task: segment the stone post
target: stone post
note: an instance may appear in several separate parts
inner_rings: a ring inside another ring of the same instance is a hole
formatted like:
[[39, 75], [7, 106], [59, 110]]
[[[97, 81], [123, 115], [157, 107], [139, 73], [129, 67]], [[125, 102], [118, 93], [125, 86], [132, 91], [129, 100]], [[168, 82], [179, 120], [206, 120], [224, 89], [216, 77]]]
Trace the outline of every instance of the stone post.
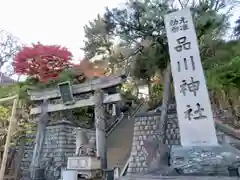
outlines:
[[105, 128], [106, 130], [105, 123], [104, 106], [103, 102], [104, 98], [104, 94], [102, 90], [99, 89], [95, 91], [94, 96], [94, 100], [95, 106], [94, 110], [95, 116], [96, 136], [96, 141], [97, 157], [99, 157], [101, 161], [101, 167], [102, 169], [106, 169], [107, 167], [107, 158], [106, 139], [106, 135]]
[[40, 156], [42, 151], [45, 134], [46, 127], [48, 120], [48, 114], [47, 112], [48, 108], [48, 104], [47, 100], [44, 100], [42, 105], [41, 106], [42, 113], [41, 114], [37, 121], [38, 123], [37, 127], [37, 131], [35, 143], [31, 165], [31, 179], [35, 179], [36, 174], [38, 174], [37, 171], [40, 167]]
[[116, 104], [112, 104], [112, 116], [116, 116]]
[[86, 133], [85, 130], [84, 130], [80, 128], [77, 128], [75, 129], [76, 133], [76, 148], [75, 155], [78, 156], [81, 154], [80, 149], [81, 146], [84, 145], [88, 144], [88, 138]]

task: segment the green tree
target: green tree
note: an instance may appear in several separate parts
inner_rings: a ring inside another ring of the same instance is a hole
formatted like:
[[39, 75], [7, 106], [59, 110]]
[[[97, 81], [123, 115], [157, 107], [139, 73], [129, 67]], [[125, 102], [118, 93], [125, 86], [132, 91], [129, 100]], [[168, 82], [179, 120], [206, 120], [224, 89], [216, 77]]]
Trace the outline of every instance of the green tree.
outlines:
[[[111, 37], [110, 42], [115, 37], [119, 37], [122, 46], [129, 49], [134, 55], [131, 59], [129, 58], [123, 59], [131, 62], [131, 76], [140, 80], [144, 79], [150, 88], [151, 84], [151, 80], [158, 72], [163, 78], [163, 72], [166, 66], [169, 61], [167, 40], [164, 23], [164, 15], [177, 10], [179, 6], [174, 6], [175, 0], [170, 3], [168, 1], [148, 0], [133, 0], [126, 2], [125, 6], [120, 8], [106, 9], [105, 15], [102, 19], [105, 24], [100, 28], [105, 28], [104, 33], [108, 34]], [[208, 1], [202, 0], [197, 3], [191, 1], [180, 1], [181, 8], [190, 7], [191, 9], [196, 29], [197, 37], [199, 41], [199, 45], [202, 58], [207, 67], [215, 65], [209, 60], [215, 56], [216, 47], [221, 38], [226, 32], [229, 27], [229, 19], [231, 11], [238, 1], [232, 0], [227, 2], [227, 4], [222, 1], [218, 1], [212, 0]], [[97, 32], [98, 36], [94, 39], [99, 41], [97, 42], [98, 48], [100, 48], [104, 45], [98, 39], [101, 34]], [[88, 29], [85, 34], [92, 32]], [[135, 53], [136, 49], [139, 50]]]
[[207, 77], [208, 86], [210, 91], [211, 96], [214, 107], [213, 108], [225, 110], [228, 110], [232, 115], [232, 121], [228, 122], [235, 126], [233, 127], [240, 128], [240, 103], [239, 105], [240, 95], [240, 56], [236, 56], [231, 58], [233, 59], [229, 59], [228, 58], [229, 62], [223, 63], [210, 69], [210, 68], [206, 71]]
[[234, 36], [238, 39], [240, 39], [240, 16], [235, 22], [236, 26], [235, 24], [234, 30], [233, 33], [234, 31]]
[[[169, 2], [152, 0], [142, 1], [133, 1], [127, 2], [125, 7], [121, 9], [115, 8], [111, 10], [107, 9], [106, 16], [110, 24], [114, 24], [116, 35], [120, 37], [129, 44], [132, 45], [140, 43], [143, 43], [144, 50], [138, 54], [138, 58], [136, 58], [136, 70], [135, 71], [140, 78], [145, 75], [148, 80], [154, 75], [156, 71], [165, 69], [169, 59], [168, 54], [168, 48], [164, 23], [164, 15], [176, 10]], [[214, 39], [219, 39], [226, 31], [229, 26], [228, 18], [230, 17], [231, 8], [236, 4], [236, 1], [229, 1], [229, 5], [222, 2], [213, 0], [211, 1], [199, 1], [198, 4], [193, 1], [186, 1], [187, 3], [179, 1], [182, 7], [183, 8], [187, 6], [191, 8], [201, 52], [203, 57], [207, 53]], [[227, 13], [219, 13], [224, 9]], [[144, 41], [148, 41], [147, 45], [144, 45]]]

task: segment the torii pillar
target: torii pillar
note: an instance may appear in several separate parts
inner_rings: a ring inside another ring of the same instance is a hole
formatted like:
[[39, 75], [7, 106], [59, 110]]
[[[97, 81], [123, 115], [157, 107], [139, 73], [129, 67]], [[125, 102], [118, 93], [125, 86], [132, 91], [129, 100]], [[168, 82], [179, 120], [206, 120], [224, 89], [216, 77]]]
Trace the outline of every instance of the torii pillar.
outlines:
[[104, 92], [100, 89], [99, 89], [95, 91], [94, 96], [94, 100], [95, 106], [94, 110], [95, 116], [96, 137], [96, 141], [97, 157], [100, 158], [101, 164], [101, 169], [107, 169], [107, 154], [106, 139], [105, 122], [104, 105], [103, 100], [104, 102]]
[[37, 171], [40, 167], [40, 157], [43, 147], [43, 146], [45, 135], [46, 126], [48, 122], [48, 112], [47, 114], [48, 107], [48, 103], [46, 99], [44, 99], [42, 104], [41, 107], [41, 111], [42, 111], [40, 116], [38, 119], [37, 132], [35, 141], [35, 145], [34, 149], [33, 154], [31, 165], [30, 175], [33, 180], [37, 178]]

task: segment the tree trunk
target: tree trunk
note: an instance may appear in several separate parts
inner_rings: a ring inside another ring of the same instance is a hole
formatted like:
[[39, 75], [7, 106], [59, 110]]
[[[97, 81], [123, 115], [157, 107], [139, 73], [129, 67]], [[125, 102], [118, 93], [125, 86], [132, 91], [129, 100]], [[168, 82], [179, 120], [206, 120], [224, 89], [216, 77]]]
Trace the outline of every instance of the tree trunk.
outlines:
[[160, 121], [158, 124], [158, 127], [163, 136], [162, 137], [160, 141], [163, 141], [160, 143], [164, 144], [165, 142], [166, 137], [165, 133], [165, 127], [167, 115], [168, 104], [170, 92], [171, 82], [171, 67], [169, 63], [165, 71], [164, 80], [164, 86], [162, 103], [162, 107]]
[[169, 63], [165, 71], [164, 82], [164, 87], [162, 103], [161, 117], [159, 122], [158, 123], [158, 127], [157, 127], [161, 134], [161, 136], [159, 139], [158, 150], [159, 154], [156, 159], [154, 164], [154, 159], [152, 162], [153, 164], [151, 164], [148, 171], [149, 171], [149, 173], [157, 172], [160, 174], [168, 176], [168, 175], [177, 173], [176, 172], [175, 169], [169, 166], [168, 157], [170, 154], [170, 149], [166, 143], [166, 128], [165, 128], [167, 116], [168, 103], [170, 94], [171, 78], [171, 67]]
[[147, 81], [148, 90], [149, 100], [151, 103], [153, 101], [152, 97], [152, 93], [151, 82], [149, 78]]

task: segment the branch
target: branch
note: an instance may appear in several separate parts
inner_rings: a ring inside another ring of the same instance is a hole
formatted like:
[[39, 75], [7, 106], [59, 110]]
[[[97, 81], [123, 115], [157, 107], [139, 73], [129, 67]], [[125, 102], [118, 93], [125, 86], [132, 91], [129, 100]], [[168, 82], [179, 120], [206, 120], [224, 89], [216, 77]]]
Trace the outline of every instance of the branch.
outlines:
[[184, 8], [184, 6], [183, 2], [180, 1], [182, 0], [178, 0], [179, 3], [182, 9]]

